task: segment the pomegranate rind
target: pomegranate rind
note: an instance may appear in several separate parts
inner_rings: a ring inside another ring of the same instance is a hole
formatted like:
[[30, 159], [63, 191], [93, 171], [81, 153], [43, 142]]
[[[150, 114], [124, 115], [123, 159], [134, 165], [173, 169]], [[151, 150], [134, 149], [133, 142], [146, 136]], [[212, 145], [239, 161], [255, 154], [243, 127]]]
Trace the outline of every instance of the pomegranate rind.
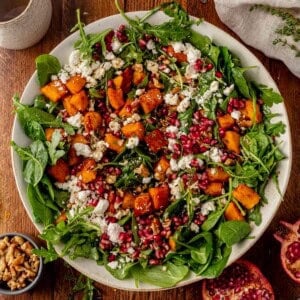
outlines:
[[281, 249], [280, 253], [281, 263], [283, 268], [288, 276], [294, 281], [299, 284], [300, 282], [300, 277], [296, 277], [295, 274], [296, 273], [300, 274], [300, 259], [297, 259], [295, 262], [291, 263], [286, 257], [286, 253], [289, 246], [290, 245], [294, 242], [299, 242], [300, 240], [300, 219], [293, 224], [284, 221], [280, 221], [280, 225], [281, 224], [289, 231], [285, 233], [279, 231], [274, 234], [274, 236], [281, 244]]
[[[218, 299], [239, 300], [243, 300], [243, 293], [250, 289], [263, 289], [264, 291], [268, 291], [270, 300], [275, 300], [273, 288], [270, 283], [260, 270], [256, 265], [244, 259], [240, 259], [232, 264], [232, 265], [228, 267], [233, 267], [237, 265], [241, 265], [245, 267], [249, 272], [251, 274], [252, 280], [246, 283], [238, 289], [235, 287], [231, 288], [229, 283], [229, 279], [228, 277], [224, 280], [228, 280], [228, 284], [226, 285], [227, 289], [225, 294], [222, 294], [223, 298], [221, 297]], [[223, 272], [218, 278], [212, 279], [204, 279], [202, 282], [202, 300], [212, 300], [217, 299], [215, 295], [210, 295], [207, 285], [210, 282], [215, 281], [222, 277]], [[226, 290], [221, 290], [224, 291]]]

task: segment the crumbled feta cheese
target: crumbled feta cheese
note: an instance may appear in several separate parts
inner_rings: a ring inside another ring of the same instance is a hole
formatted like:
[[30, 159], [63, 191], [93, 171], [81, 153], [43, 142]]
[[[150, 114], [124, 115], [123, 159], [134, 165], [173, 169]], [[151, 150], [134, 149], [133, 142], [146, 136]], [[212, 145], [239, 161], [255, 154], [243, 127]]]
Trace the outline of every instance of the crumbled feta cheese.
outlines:
[[69, 58], [69, 65], [72, 66], [78, 66], [81, 62], [81, 52], [78, 50], [73, 50], [70, 55]]
[[96, 162], [100, 161], [103, 157], [104, 153], [108, 147], [109, 146], [106, 142], [101, 140], [101, 141], [96, 142], [94, 145], [95, 149], [92, 154], [92, 156], [95, 160]]
[[110, 61], [116, 58], [116, 57], [113, 52], [107, 52], [104, 57], [105, 57], [105, 59]]
[[145, 90], [146, 89], [137, 89], [135, 93], [136, 96], [139, 96], [143, 94]]
[[116, 38], [114, 38], [111, 45], [112, 47], [112, 51], [116, 53], [118, 52], [118, 51], [122, 46], [122, 45], [118, 39]]
[[158, 64], [156, 62], [149, 60], [146, 61], [146, 66], [147, 70], [153, 73], [158, 73], [159, 67], [158, 69]]
[[112, 64], [113, 68], [118, 69], [119, 69], [123, 66], [125, 62], [120, 58], [119, 57], [112, 60]]
[[184, 112], [187, 110], [190, 105], [190, 98], [184, 98], [179, 104], [177, 107], [177, 110], [179, 113]]
[[216, 147], [212, 147], [209, 151], [207, 151], [204, 153], [203, 154], [207, 156], [214, 162], [221, 162], [222, 151]]
[[73, 146], [76, 152], [76, 155], [79, 156], [90, 157], [92, 154], [92, 152], [89, 146], [85, 144], [79, 143], [75, 143]]
[[193, 159], [193, 155], [191, 154], [184, 156], [179, 159], [178, 164], [178, 168], [182, 170], [186, 169], [190, 169], [191, 167], [191, 162]]
[[181, 193], [182, 179], [179, 177], [177, 178], [170, 183], [169, 184], [171, 196], [172, 195], [176, 198], [174, 199], [179, 199], [181, 197]]
[[101, 232], [105, 232], [107, 231], [107, 227], [108, 225], [106, 221], [103, 217], [96, 215], [98, 214], [94, 214], [88, 219], [94, 224], [95, 224], [100, 227]]
[[177, 144], [177, 140], [175, 139], [168, 139], [168, 149], [173, 152], [174, 152], [174, 145]]
[[140, 121], [141, 118], [139, 114], [135, 113], [130, 117], [128, 118], [122, 123], [125, 125], [132, 123], [134, 123]]
[[119, 265], [118, 261], [114, 260], [116, 261], [112, 261], [108, 263], [107, 262], [107, 266], [111, 268], [112, 269], [117, 269], [118, 267], [118, 263]]
[[147, 42], [146, 47], [148, 50], [152, 50], [155, 49], [155, 44], [153, 40], [151, 39]]
[[76, 192], [80, 191], [80, 186], [79, 188], [77, 184], [78, 182], [78, 178], [75, 176], [71, 176], [69, 180], [66, 182], [62, 183], [56, 182], [55, 185], [60, 189], [68, 191], [71, 193], [72, 192]]
[[191, 231], [195, 231], [193, 232], [197, 233], [199, 232], [199, 226], [193, 222], [192, 222], [190, 226]]
[[181, 42], [172, 42], [171, 44], [173, 48], [176, 53], [180, 52], [184, 52], [186, 50], [186, 46]]
[[171, 105], [177, 105], [179, 100], [178, 94], [176, 94], [168, 93], [164, 95], [164, 100], [166, 104]]
[[197, 197], [193, 198], [192, 199], [193, 203], [196, 205], [200, 204], [200, 199]]
[[100, 199], [96, 207], [94, 208], [93, 213], [101, 216], [103, 215], [109, 206], [109, 201], [105, 199]]
[[231, 117], [234, 119], [239, 120], [241, 116], [241, 112], [237, 110], [233, 110], [231, 113]]
[[203, 104], [211, 98], [214, 93], [218, 91], [219, 87], [219, 82], [215, 80], [216, 81], [211, 82], [210, 87], [202, 96], [198, 97], [197, 97], [196, 101], [199, 105], [202, 104]]
[[216, 208], [214, 202], [210, 201], [206, 201], [208, 202], [203, 203], [201, 207], [201, 214], [205, 216], [209, 214], [210, 211], [215, 211]]
[[132, 136], [134, 137], [130, 137], [127, 142], [126, 145], [127, 148], [132, 149], [138, 146], [139, 142], [139, 138], [136, 136]]
[[187, 79], [196, 79], [198, 77], [198, 73], [194, 67], [194, 65], [189, 65], [186, 67], [185, 74], [184, 74]]
[[116, 133], [120, 131], [121, 127], [119, 123], [116, 121], [114, 120], [109, 123], [109, 128], [112, 132]]
[[225, 96], [229, 96], [230, 94], [234, 89], [234, 84], [229, 85], [231, 86], [225, 88], [223, 92], [223, 93]]
[[142, 179], [142, 183], [145, 184], [149, 184], [151, 181], [152, 177], [145, 177]]
[[91, 67], [89, 62], [87, 61], [82, 61], [78, 68], [78, 73], [82, 74], [82, 76], [86, 77], [90, 76], [93, 72], [93, 69]]
[[77, 199], [80, 201], [78, 202], [85, 203], [88, 201], [90, 194], [91, 196], [91, 191], [87, 190], [82, 190], [84, 191], [79, 191], [77, 194]]
[[178, 133], [178, 128], [175, 126], [169, 126], [167, 127], [166, 128], [166, 132], [173, 133]]
[[199, 50], [191, 45], [192, 44], [187, 43], [186, 46], [185, 52], [187, 56], [187, 59], [190, 64], [194, 64], [197, 60], [201, 58], [201, 54], [200, 50]]
[[213, 93], [218, 91], [219, 87], [219, 82], [215, 80], [216, 81], [213, 81], [210, 85], [210, 91]]
[[67, 84], [66, 83], [70, 77], [70, 76], [66, 70], [63, 69], [59, 71], [58, 76], [58, 77], [63, 84]]
[[123, 226], [122, 228], [118, 223], [109, 223], [107, 229], [107, 233], [109, 237], [109, 240], [114, 243], [118, 243], [119, 241], [119, 236], [121, 232], [124, 232]]
[[177, 170], [178, 172], [179, 168], [176, 160], [172, 158], [170, 160], [170, 166], [171, 170], [176, 172]]

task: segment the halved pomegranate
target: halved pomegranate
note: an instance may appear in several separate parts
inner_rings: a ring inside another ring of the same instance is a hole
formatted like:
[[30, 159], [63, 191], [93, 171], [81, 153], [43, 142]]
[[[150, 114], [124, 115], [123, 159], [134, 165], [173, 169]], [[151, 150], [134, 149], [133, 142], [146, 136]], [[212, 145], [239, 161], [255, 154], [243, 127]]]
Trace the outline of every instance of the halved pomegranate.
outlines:
[[279, 222], [283, 225], [282, 230], [278, 230], [273, 236], [281, 243], [281, 255], [280, 253], [282, 265], [287, 274], [295, 281], [300, 284], [300, 219], [295, 224], [291, 224], [284, 221]]
[[269, 282], [264, 276], [256, 265], [246, 260], [240, 259], [225, 269], [219, 277], [212, 279], [204, 279], [202, 285], [202, 294], [203, 300], [246, 300], [250, 299], [267, 300], [274, 300], [274, 293], [272, 287]]

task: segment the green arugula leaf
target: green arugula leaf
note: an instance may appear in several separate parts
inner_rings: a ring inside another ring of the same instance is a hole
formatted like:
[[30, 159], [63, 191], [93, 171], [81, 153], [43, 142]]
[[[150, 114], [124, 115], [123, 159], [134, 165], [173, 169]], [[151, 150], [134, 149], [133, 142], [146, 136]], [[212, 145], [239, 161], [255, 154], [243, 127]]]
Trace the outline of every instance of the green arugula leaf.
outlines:
[[57, 253], [54, 248], [51, 244], [47, 244], [47, 249], [42, 247], [39, 249], [34, 249], [33, 248], [32, 253], [37, 255], [40, 257], [44, 258], [43, 262], [46, 263], [48, 263], [56, 260], [60, 257]]
[[43, 54], [39, 56], [38, 56], [35, 61], [36, 65], [37, 75], [40, 87], [41, 86], [42, 86], [49, 82], [51, 78], [51, 75], [54, 75], [58, 73], [61, 69], [61, 65], [59, 61], [55, 56], [48, 54]]
[[264, 102], [264, 104], [270, 107], [274, 104], [277, 104], [283, 102], [283, 98], [280, 94], [276, 92], [271, 88], [268, 87], [264, 85], [255, 83], [256, 87], [259, 91], [259, 95]]

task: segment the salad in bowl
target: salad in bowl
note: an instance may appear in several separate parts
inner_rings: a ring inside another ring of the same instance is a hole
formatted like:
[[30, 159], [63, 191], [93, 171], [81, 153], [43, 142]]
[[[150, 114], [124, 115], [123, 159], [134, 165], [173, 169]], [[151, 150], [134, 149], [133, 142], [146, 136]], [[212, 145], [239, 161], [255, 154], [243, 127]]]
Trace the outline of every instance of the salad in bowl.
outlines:
[[[79, 30], [74, 47], [63, 65], [55, 55], [43, 54], [36, 59], [37, 72], [34, 80], [38, 79], [40, 90], [31, 102], [26, 104], [15, 95], [14, 105], [19, 125], [29, 138], [26, 147], [12, 141], [12, 147], [23, 162], [22, 176], [26, 184], [26, 200], [30, 205], [30, 214], [41, 231], [48, 248], [36, 251], [48, 261], [64, 256], [76, 261], [84, 258], [98, 262], [96, 268], [110, 274], [118, 280], [134, 280], [137, 286], [141, 283], [168, 288], [185, 281], [190, 276], [197, 279], [218, 277], [229, 262], [233, 248], [246, 242], [247, 246], [240, 247], [245, 252], [250, 246], [251, 235], [264, 219], [262, 207], [269, 204], [265, 191], [272, 179], [279, 199], [278, 166], [285, 158], [277, 139], [285, 130], [285, 125], [270, 108], [282, 101], [282, 97], [270, 87], [245, 77], [245, 72], [253, 67], [243, 67], [239, 58], [225, 46], [218, 46], [196, 29], [200, 21], [192, 18], [176, 3], [167, 3], [158, 7], [138, 18], [131, 18], [118, 7], [126, 23], [115, 27], [87, 34], [77, 11], [78, 23], [74, 28]], [[164, 23], [153, 24], [149, 21], [161, 8], [168, 17]], [[101, 282], [101, 275], [92, 277]], [[236, 250], [236, 258], [243, 253]]]

